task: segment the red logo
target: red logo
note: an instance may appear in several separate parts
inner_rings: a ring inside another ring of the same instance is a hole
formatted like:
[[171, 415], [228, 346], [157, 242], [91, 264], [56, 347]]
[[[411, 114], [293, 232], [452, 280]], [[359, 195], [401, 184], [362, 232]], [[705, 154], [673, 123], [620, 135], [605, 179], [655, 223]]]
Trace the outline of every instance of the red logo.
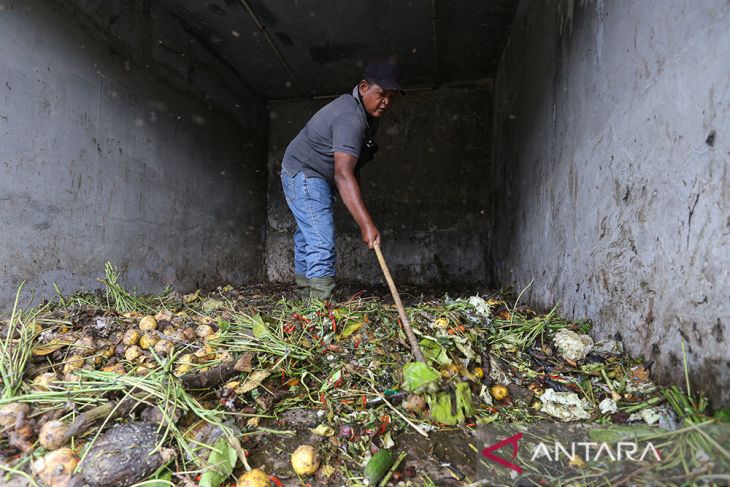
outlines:
[[511, 444], [513, 448], [512, 456], [512, 460], [514, 460], [518, 452], [518, 442], [522, 439], [523, 433], [520, 432], [488, 447], [482, 450], [481, 454], [485, 457], [505, 467], [515, 471], [520, 475], [522, 472], [522, 468], [508, 461], [503, 458], [493, 454], [492, 452], [496, 451], [509, 444]]

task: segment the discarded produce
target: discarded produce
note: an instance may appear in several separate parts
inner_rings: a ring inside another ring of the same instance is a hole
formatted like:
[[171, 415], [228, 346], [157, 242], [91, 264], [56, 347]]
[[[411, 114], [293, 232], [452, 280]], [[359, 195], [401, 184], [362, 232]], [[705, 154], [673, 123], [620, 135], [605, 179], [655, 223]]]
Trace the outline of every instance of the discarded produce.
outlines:
[[0, 409], [0, 426], [4, 428], [8, 428], [13, 426], [21, 419], [29, 414], [30, 414], [31, 409], [29, 405], [25, 403], [16, 403], [8, 403]]
[[392, 454], [389, 450], [380, 450], [370, 458], [364, 470], [364, 475], [367, 485], [376, 485], [386, 474], [395, 460]]
[[259, 469], [252, 469], [241, 476], [238, 481], [236, 485], [238, 487], [268, 487], [271, 483], [266, 473]]
[[291, 456], [291, 463], [296, 475], [305, 476], [313, 475], [319, 468], [320, 464], [319, 455], [316, 449], [310, 445], [301, 445], [295, 450]]
[[150, 423], [138, 422], [130, 422], [114, 426], [97, 440], [80, 465], [78, 475], [91, 487], [126, 487], [147, 478], [161, 466], [172, 458], [174, 454], [172, 450], [165, 448], [159, 451], [155, 451], [160, 438], [157, 431], [158, 427]]
[[593, 340], [587, 335], [580, 335], [570, 330], [563, 329], [556, 332], [554, 337], [554, 341], [559, 353], [564, 358], [576, 362], [583, 360], [589, 353], [593, 346]]
[[[139, 296], [122, 288], [113, 265], [105, 266], [105, 292], [61, 296], [36, 308], [20, 304], [9, 318], [0, 319], [0, 388], [0, 466], [54, 486], [126, 487], [140, 481], [152, 485], [203, 486], [290, 484], [297, 474], [318, 485], [356, 485], [364, 480], [371, 484], [437, 485], [447, 480], [466, 484], [475, 481], [469, 440], [482, 424], [548, 421], [592, 422], [617, 426], [627, 423], [671, 426], [666, 435], [725, 417], [712, 411], [704, 398], [689, 393], [689, 387], [662, 387], [652, 382], [650, 363], [627, 356], [619, 339], [591, 343], [588, 324], [562, 318], [556, 308], [542, 313], [520, 303], [519, 296], [507, 290], [457, 298], [410, 294], [404, 309], [426, 361], [416, 361], [396, 308], [390, 300], [360, 293], [332, 302], [294, 300], [291, 289], [255, 287], [236, 289], [230, 286], [183, 295], [169, 289], [157, 296]], [[691, 473], [703, 469], [700, 455], [672, 466], [672, 477], [691, 485]], [[701, 450], [723, 466], [723, 451], [708, 442]], [[616, 485], [658, 483], [641, 475], [639, 479], [614, 479]], [[576, 460], [574, 466], [598, 479], [602, 473]], [[57, 461], [59, 478], [47, 477], [49, 460]], [[570, 482], [557, 475], [542, 485], [558, 485]], [[82, 458], [73, 476], [71, 462]], [[275, 452], [294, 452], [289, 459]]]
[[575, 421], [590, 418], [589, 405], [586, 400], [581, 400], [577, 394], [570, 392], [555, 392], [552, 388], [548, 388], [540, 397], [540, 401], [543, 403], [541, 411], [563, 421]]
[[73, 450], [69, 448], [62, 448], [49, 453], [35, 461], [32, 465], [32, 471], [43, 483], [49, 487], [65, 487], [69, 485], [72, 474], [78, 463], [78, 458]]
[[139, 323], [139, 329], [143, 331], [157, 330], [157, 320], [152, 316], [147, 315], [142, 318]]
[[56, 450], [65, 445], [67, 440], [66, 433], [68, 430], [68, 425], [58, 420], [53, 420], [43, 424], [38, 435], [38, 438], [40, 445], [48, 450]]
[[410, 394], [403, 403], [403, 408], [409, 412], [418, 413], [422, 412], [426, 407], [426, 400], [420, 395], [414, 394]]
[[502, 385], [495, 385], [491, 387], [490, 392], [493, 398], [498, 401], [501, 401], [507, 398], [509, 394], [509, 390], [506, 386]]

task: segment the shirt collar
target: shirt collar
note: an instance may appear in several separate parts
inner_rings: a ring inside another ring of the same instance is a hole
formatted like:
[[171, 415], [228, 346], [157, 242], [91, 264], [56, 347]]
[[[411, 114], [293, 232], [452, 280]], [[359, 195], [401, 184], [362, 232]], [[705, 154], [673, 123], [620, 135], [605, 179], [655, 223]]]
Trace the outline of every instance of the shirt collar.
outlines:
[[372, 121], [372, 117], [366, 112], [359, 92], [359, 84], [354, 87], [352, 94], [362, 111], [365, 118], [367, 124], [370, 126]]

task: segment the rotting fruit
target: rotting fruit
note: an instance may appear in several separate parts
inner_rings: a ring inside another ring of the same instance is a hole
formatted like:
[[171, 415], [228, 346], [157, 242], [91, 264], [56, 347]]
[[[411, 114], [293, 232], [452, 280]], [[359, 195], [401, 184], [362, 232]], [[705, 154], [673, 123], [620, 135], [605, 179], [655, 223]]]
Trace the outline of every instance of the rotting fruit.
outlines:
[[318, 470], [320, 463], [318, 452], [312, 445], [300, 445], [294, 452], [291, 457], [291, 463], [293, 468], [297, 475], [304, 476], [312, 475]]
[[503, 385], [494, 385], [490, 390], [492, 396], [495, 400], [500, 401], [506, 399], [509, 395], [509, 391], [507, 387]]
[[155, 330], [157, 327], [157, 321], [153, 316], [147, 315], [140, 320], [139, 326], [140, 330], [145, 331]]
[[64, 446], [67, 440], [66, 435], [68, 428], [66, 424], [58, 420], [53, 420], [43, 424], [38, 435], [39, 443], [48, 450], [56, 450]]
[[270, 485], [270, 481], [266, 473], [259, 469], [253, 469], [243, 474], [237, 481], [236, 487], [267, 487]]

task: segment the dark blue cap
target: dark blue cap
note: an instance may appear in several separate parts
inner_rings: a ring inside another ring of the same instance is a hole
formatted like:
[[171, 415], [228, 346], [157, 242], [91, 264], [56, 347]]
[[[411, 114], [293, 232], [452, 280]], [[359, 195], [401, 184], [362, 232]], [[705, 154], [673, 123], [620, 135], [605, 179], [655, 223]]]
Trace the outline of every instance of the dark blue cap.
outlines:
[[386, 61], [373, 61], [368, 64], [362, 78], [371, 80], [378, 84], [382, 88], [388, 90], [395, 90], [402, 92], [400, 85], [400, 73], [398, 67], [394, 63]]

